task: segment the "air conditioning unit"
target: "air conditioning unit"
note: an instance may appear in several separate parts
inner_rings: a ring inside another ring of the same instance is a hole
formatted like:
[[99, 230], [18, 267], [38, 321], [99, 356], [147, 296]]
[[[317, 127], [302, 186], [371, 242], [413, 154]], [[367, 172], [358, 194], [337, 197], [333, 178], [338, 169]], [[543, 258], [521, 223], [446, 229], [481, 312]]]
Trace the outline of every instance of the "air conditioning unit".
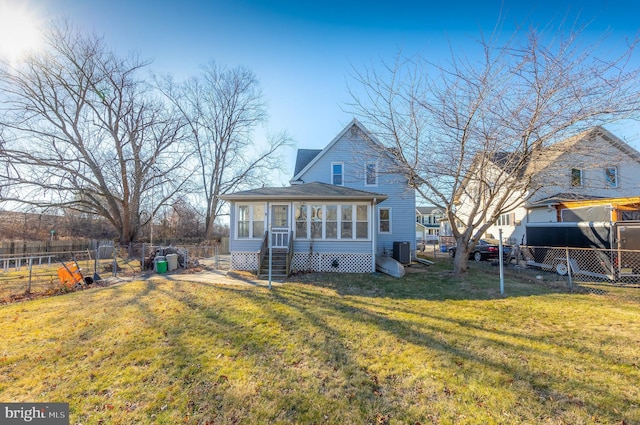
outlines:
[[401, 263], [402, 264], [409, 264], [411, 259], [410, 248], [410, 242], [402, 241], [394, 241], [393, 244], [393, 249], [392, 258]]

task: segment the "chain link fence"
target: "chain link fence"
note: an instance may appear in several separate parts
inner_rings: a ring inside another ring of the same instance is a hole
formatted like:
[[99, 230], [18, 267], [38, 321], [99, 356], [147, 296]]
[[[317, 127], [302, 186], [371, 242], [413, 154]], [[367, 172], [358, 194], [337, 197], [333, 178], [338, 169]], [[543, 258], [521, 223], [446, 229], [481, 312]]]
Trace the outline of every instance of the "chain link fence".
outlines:
[[640, 251], [635, 250], [580, 248], [569, 248], [537, 246], [520, 246], [521, 260], [525, 262], [526, 266], [566, 277], [568, 285], [572, 286], [583, 282], [640, 287]]
[[162, 245], [140, 244], [134, 244], [129, 247], [129, 256], [133, 258], [138, 258], [142, 265], [142, 270], [155, 270], [155, 258], [174, 254], [178, 254], [178, 265], [180, 269], [201, 268], [212, 268], [220, 270], [229, 270], [230, 263], [228, 253], [222, 253], [223, 247], [219, 244], [181, 245]]
[[166, 271], [180, 272], [190, 269], [212, 269], [229, 270], [229, 255], [220, 254], [220, 247], [215, 245], [164, 246], [145, 244], [131, 244], [126, 246], [103, 245], [95, 248], [60, 252], [30, 252], [0, 255], [0, 304], [42, 296], [54, 295], [94, 287], [107, 285], [122, 278], [131, 278], [147, 273], [158, 272], [156, 257], [166, 260], [168, 256], [175, 255], [175, 269]]
[[78, 251], [54, 252], [43, 252], [2, 255], [0, 259], [0, 304], [30, 297], [63, 293], [94, 286], [104, 285], [109, 277], [118, 276], [134, 275], [140, 272], [139, 264], [131, 261], [125, 251], [113, 246], [102, 246], [95, 249], [86, 249]]

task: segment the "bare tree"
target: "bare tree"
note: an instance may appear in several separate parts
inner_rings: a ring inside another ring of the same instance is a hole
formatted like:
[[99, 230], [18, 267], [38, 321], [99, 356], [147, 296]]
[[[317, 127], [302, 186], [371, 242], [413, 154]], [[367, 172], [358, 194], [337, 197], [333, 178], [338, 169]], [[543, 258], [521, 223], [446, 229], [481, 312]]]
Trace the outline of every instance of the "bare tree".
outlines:
[[565, 36], [561, 29], [550, 35], [535, 29], [517, 32], [507, 42], [499, 42], [499, 34], [479, 40], [474, 56], [463, 56], [452, 46], [448, 64], [436, 64], [424, 58], [403, 58], [400, 54], [392, 64], [355, 72], [356, 86], [350, 90], [351, 100], [348, 107], [375, 131], [380, 141], [386, 144], [386, 154], [391, 153], [397, 160], [398, 168], [390, 171], [402, 173], [422, 198], [446, 211], [458, 247], [454, 264], [454, 273], [465, 273], [469, 254], [485, 231], [503, 214], [514, 210], [525, 201], [519, 194], [535, 192], [541, 183], [532, 177], [538, 169], [534, 165], [541, 148], [593, 126], [607, 124], [624, 118], [637, 117], [640, 104], [638, 69], [630, 67], [629, 62], [638, 40], [624, 45], [623, 53], [614, 58], [601, 58], [598, 44], [580, 45], [581, 30], [573, 30]]
[[183, 121], [155, 96], [151, 87], [140, 78], [140, 72], [149, 64], [132, 55], [123, 59], [108, 51], [102, 38], [82, 34], [66, 21], [51, 26], [46, 38], [47, 48], [44, 52], [31, 54], [21, 65], [3, 64], [0, 68], [0, 99], [1, 157], [9, 167], [0, 175], [4, 181], [3, 200], [33, 205], [62, 207], [103, 217], [118, 231], [120, 241], [126, 243], [135, 240], [140, 229], [166, 201], [182, 188], [186, 179], [180, 168], [190, 153], [179, 145], [185, 129]]
[[284, 133], [270, 134], [262, 145], [255, 141], [255, 130], [267, 122], [267, 106], [254, 73], [243, 67], [228, 69], [209, 62], [202, 70], [201, 74], [179, 85], [166, 77], [160, 84], [165, 94], [181, 112], [190, 129], [192, 145], [196, 153], [197, 173], [196, 193], [203, 195], [206, 206], [205, 219], [205, 232], [208, 239], [213, 236], [216, 221], [225, 205], [219, 196], [244, 188], [254, 187], [268, 182], [270, 173], [282, 169], [282, 159], [278, 152], [291, 143], [290, 138]]

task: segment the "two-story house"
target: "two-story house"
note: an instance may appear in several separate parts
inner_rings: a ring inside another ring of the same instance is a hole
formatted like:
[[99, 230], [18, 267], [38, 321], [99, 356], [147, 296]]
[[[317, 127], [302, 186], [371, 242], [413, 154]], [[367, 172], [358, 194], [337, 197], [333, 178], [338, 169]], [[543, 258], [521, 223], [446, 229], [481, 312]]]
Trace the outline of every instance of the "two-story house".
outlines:
[[416, 209], [416, 239], [423, 241], [425, 243], [437, 243], [440, 229], [440, 223], [444, 217], [444, 213], [442, 209], [434, 206], [418, 206]]
[[[280, 274], [301, 271], [367, 273], [376, 270], [376, 256], [390, 256], [396, 242], [410, 243], [410, 252], [415, 252], [415, 192], [401, 175], [393, 173], [394, 159], [365, 127], [354, 118], [323, 150], [299, 149], [290, 187], [267, 187], [233, 193], [222, 198], [230, 202], [230, 238], [231, 268], [235, 270], [256, 270], [263, 275], [268, 265], [268, 252], [271, 245], [272, 268], [278, 268]], [[269, 246], [269, 232], [272, 240]]]
[[[611, 209], [613, 205], [626, 202], [626, 209], [638, 208], [632, 206], [633, 202], [625, 199], [640, 196], [640, 153], [623, 141], [602, 127], [596, 127], [546, 147], [538, 147], [523, 176], [512, 175], [513, 179], [524, 178], [531, 179], [531, 183], [527, 185], [527, 189], [513, 194], [513, 199], [521, 199], [520, 206], [499, 216], [495, 224], [487, 230], [485, 236], [497, 238], [501, 229], [504, 240], [511, 243], [526, 243], [526, 223], [532, 223], [584, 220], [591, 221], [595, 218], [613, 220], [614, 216], [606, 214], [569, 218], [570, 212], [566, 209], [583, 208], [592, 210], [598, 205], [606, 207], [599, 210]], [[505, 154], [496, 156], [491, 166], [505, 170], [500, 160]], [[465, 211], [465, 200], [462, 196], [457, 207], [462, 215]]]

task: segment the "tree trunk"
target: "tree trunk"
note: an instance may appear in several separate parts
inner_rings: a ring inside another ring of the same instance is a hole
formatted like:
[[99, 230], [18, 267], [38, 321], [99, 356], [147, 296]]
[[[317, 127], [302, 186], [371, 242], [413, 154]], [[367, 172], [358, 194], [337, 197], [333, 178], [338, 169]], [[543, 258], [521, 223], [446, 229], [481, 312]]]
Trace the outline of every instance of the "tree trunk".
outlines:
[[457, 246], [455, 255], [454, 260], [453, 269], [453, 273], [457, 275], [466, 274], [468, 270], [469, 250], [466, 245], [461, 246], [459, 245]]

